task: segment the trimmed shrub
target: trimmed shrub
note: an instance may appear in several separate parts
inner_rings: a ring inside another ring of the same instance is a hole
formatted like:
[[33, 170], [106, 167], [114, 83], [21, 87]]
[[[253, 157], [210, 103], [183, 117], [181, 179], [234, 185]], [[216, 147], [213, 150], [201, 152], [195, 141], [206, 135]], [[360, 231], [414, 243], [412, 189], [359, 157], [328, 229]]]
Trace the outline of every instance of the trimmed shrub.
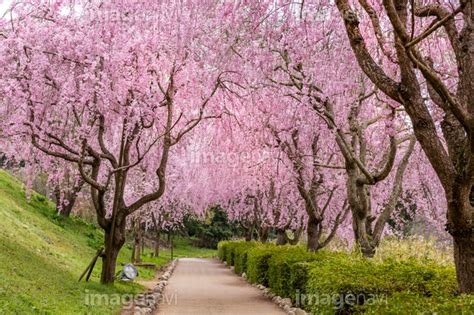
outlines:
[[263, 244], [265, 245], [257, 246], [253, 247], [247, 254], [247, 277], [251, 283], [257, 283], [268, 287], [268, 270], [269, 268], [268, 263], [271, 256], [277, 252], [277, 246], [273, 244]]
[[426, 297], [413, 293], [397, 292], [388, 298], [373, 304], [360, 306], [355, 308], [356, 312], [360, 312], [366, 314], [380, 314], [387, 315], [410, 314], [426, 314], [449, 315], [459, 314], [460, 315], [474, 314], [474, 295], [463, 295], [456, 297]]
[[234, 272], [240, 275], [240, 274], [248, 272], [247, 271], [247, 260], [248, 252], [258, 244], [257, 242], [242, 242], [237, 245], [234, 249]]
[[[291, 272], [297, 272], [298, 276], [302, 275], [298, 271], [291, 268], [294, 264], [308, 261], [316, 259], [316, 255], [313, 253], [308, 253], [302, 246], [280, 246], [276, 248], [274, 253], [268, 261], [268, 285], [272, 292], [279, 296], [286, 297], [294, 296], [296, 289], [302, 290], [299, 288], [294, 288], [291, 284]], [[299, 283], [301, 279], [295, 279], [295, 283]]]
[[309, 275], [310, 271], [313, 266], [311, 262], [297, 262], [289, 266], [290, 278], [289, 280], [290, 294], [289, 296], [294, 304], [298, 307], [303, 307], [304, 305], [301, 300], [303, 294], [308, 291], [307, 287], [307, 283], [309, 279]]
[[371, 260], [347, 255], [338, 257], [334, 256], [329, 259], [325, 259], [313, 264], [310, 273], [310, 278], [307, 285], [308, 293], [304, 302], [314, 313], [334, 312], [339, 313], [350, 313], [362, 305], [377, 305], [389, 300], [392, 295], [398, 292], [413, 293], [421, 297], [429, 297], [433, 295], [446, 297], [453, 296], [456, 286], [454, 269], [432, 265], [422, 265], [414, 261], [406, 261], [402, 262], [390, 261], [383, 263], [376, 263]]
[[474, 314], [474, 295], [454, 296], [457, 289], [454, 266], [442, 266], [433, 261], [413, 258], [403, 260], [387, 259], [381, 260], [368, 259], [352, 254], [321, 251], [317, 253], [309, 253], [301, 246], [279, 246], [254, 242], [219, 242], [219, 257], [235, 267], [235, 272], [239, 274], [246, 272], [249, 281], [269, 287], [273, 293], [285, 298], [290, 297], [295, 305], [315, 314], [351, 314], [355, 313], [384, 314]]
[[226, 255], [227, 246], [232, 242], [229, 241], [222, 241], [218, 243], [218, 256], [220, 260], [225, 261]]
[[331, 314], [337, 311], [337, 313], [350, 313], [351, 308], [355, 305], [361, 305], [365, 303], [365, 300], [378, 296], [382, 293], [380, 287], [381, 281], [377, 278], [374, 279], [373, 272], [376, 268], [375, 264], [369, 260], [360, 258], [348, 256], [333, 257], [313, 263], [310, 269], [309, 278], [306, 287], [308, 291], [302, 294], [300, 302], [303, 307], [315, 313]]
[[229, 266], [234, 266], [236, 273], [240, 274], [246, 271], [247, 254], [250, 249], [257, 246], [258, 242], [234, 241], [223, 241], [218, 243], [218, 256], [221, 260], [226, 262]]
[[452, 296], [456, 293], [457, 285], [454, 268], [450, 267], [440, 266], [434, 263], [421, 263], [414, 259], [405, 261], [387, 260], [382, 264], [379, 264], [377, 275], [384, 280], [385, 288], [386, 292], [398, 292], [402, 291], [411, 292], [415, 292], [422, 296], [428, 297], [435, 296]]
[[230, 242], [226, 245], [225, 254], [225, 259], [228, 265], [230, 266], [234, 266], [235, 262], [234, 260], [235, 254], [236, 249], [243, 243], [246, 243], [243, 241], [233, 241], [235, 242]]
[[225, 248], [225, 261], [226, 261], [228, 266], [233, 266], [233, 251], [236, 244], [235, 242], [229, 242]]

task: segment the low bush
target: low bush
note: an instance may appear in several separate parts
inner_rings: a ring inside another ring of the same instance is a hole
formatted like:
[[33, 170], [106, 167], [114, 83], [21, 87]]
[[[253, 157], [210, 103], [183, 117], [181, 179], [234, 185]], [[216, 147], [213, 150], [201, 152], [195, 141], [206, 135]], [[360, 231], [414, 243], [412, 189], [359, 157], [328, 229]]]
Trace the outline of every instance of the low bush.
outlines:
[[270, 244], [263, 244], [265, 245], [256, 246], [250, 249], [250, 250], [247, 254], [247, 277], [251, 283], [257, 283], [268, 287], [268, 278], [269, 260], [274, 253], [278, 250], [276, 245]]
[[309, 253], [301, 246], [277, 246], [273, 244], [266, 244], [238, 241], [240, 242], [220, 242], [219, 247], [219, 257], [235, 267], [235, 272], [239, 274], [246, 272], [250, 282], [264, 285], [277, 295], [291, 298], [294, 305], [316, 314], [350, 314], [354, 313], [387, 314], [472, 314], [474, 307], [474, 296], [470, 295], [455, 297], [457, 288], [454, 267], [450, 265], [440, 265], [431, 260], [422, 260], [415, 258], [409, 258], [402, 260], [386, 257], [382, 260], [364, 258], [358, 255], [339, 252], [321, 251], [317, 253]]
[[232, 242], [228, 241], [222, 241], [218, 243], [218, 256], [220, 260], [225, 261], [227, 246]]
[[456, 293], [457, 285], [454, 267], [440, 266], [434, 263], [421, 263], [414, 259], [404, 261], [388, 260], [378, 266], [379, 271], [377, 273], [380, 278], [385, 280], [386, 290], [390, 292], [397, 292], [401, 291], [410, 292], [415, 292], [425, 297], [438, 296], [452, 296]]
[[447, 297], [438, 296], [426, 297], [413, 293], [397, 292], [386, 299], [382, 299], [379, 303], [368, 304], [356, 307], [353, 312], [368, 314], [399, 315], [397, 314], [426, 314], [449, 315], [459, 314], [460, 315], [474, 314], [474, 296], [470, 295], [463, 295], [456, 297], [449, 296]]
[[436, 297], [453, 297], [456, 289], [455, 273], [452, 268], [433, 265], [423, 265], [414, 260], [401, 262], [395, 261], [387, 261], [383, 263], [377, 263], [368, 259], [347, 255], [337, 257], [335, 256], [314, 263], [311, 269], [307, 286], [307, 294], [302, 302], [307, 308], [316, 313], [327, 313], [333, 311], [340, 313], [350, 313], [363, 304], [368, 306], [390, 304], [391, 296], [399, 292], [412, 293], [423, 298]]
[[225, 260], [229, 266], [234, 266], [234, 262], [235, 252], [236, 248], [240, 246], [240, 244], [244, 241], [237, 241], [235, 242], [229, 242], [226, 247], [225, 250]]
[[247, 262], [248, 252], [249, 252], [251, 248], [255, 247], [258, 243], [251, 241], [253, 242], [240, 242], [237, 246], [233, 247], [233, 255], [234, 269], [235, 273], [239, 274], [239, 275], [247, 272]]
[[279, 296], [290, 297], [295, 295], [296, 290], [301, 290], [301, 287], [294, 287], [292, 281], [292, 272], [296, 273], [293, 276], [294, 280], [294, 284], [299, 285], [305, 281], [299, 277], [304, 277], [304, 275], [293, 269], [292, 265], [316, 259], [317, 256], [313, 253], [308, 253], [302, 246], [282, 246], [280, 247], [276, 247], [268, 261], [268, 285], [272, 292]]
[[287, 297], [291, 297], [292, 303], [298, 307], [303, 307], [305, 306], [301, 303], [301, 299], [305, 292], [308, 292], [307, 285], [309, 279], [309, 275], [310, 271], [313, 266], [312, 262], [299, 262], [293, 264], [289, 267], [290, 269], [290, 276], [289, 285], [291, 289], [291, 294]]
[[241, 274], [246, 271], [247, 267], [247, 255], [250, 249], [254, 247], [258, 244], [257, 242], [233, 241], [221, 241], [218, 245], [218, 256], [222, 261], [226, 261], [229, 266], [235, 266], [234, 270], [237, 274]]

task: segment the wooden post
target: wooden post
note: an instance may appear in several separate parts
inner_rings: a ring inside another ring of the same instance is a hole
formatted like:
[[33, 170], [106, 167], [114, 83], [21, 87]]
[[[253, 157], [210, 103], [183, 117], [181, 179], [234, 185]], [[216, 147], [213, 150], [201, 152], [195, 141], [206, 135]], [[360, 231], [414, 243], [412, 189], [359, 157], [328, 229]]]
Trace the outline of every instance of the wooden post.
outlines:
[[154, 252], [154, 257], [159, 257], [160, 245], [160, 232], [161, 231], [157, 230], [156, 235], [155, 245]]
[[173, 234], [171, 234], [170, 241], [171, 256], [171, 260], [173, 260], [174, 256], [173, 247]]
[[103, 254], [103, 250], [101, 248], [99, 255], [96, 255], [93, 261], [92, 260], [92, 265], [86, 277], [86, 282], [90, 281], [89, 280], [96, 263], [99, 257]]
[[141, 230], [141, 246], [142, 246], [141, 250], [141, 254], [144, 255], [145, 253], [145, 249], [146, 245], [145, 247], [146, 232], [144, 228], [142, 232]]
[[81, 275], [78, 281], [80, 282], [86, 273], [87, 273], [86, 281], [88, 281], [95, 265], [98, 258], [99, 257], [103, 254], [103, 248], [100, 248], [97, 252], [95, 256], [93, 258], [90, 263]]

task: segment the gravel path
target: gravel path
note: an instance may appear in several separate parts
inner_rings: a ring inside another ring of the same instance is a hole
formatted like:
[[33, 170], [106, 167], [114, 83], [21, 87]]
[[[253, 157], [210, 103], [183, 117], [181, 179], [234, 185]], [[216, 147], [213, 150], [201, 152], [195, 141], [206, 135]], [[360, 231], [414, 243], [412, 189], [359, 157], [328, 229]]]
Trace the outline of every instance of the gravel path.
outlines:
[[165, 315], [180, 314], [189, 314], [198, 315], [205, 314], [228, 315], [259, 314], [257, 315], [278, 315], [285, 314], [282, 310], [262, 295], [261, 291], [253, 287], [236, 275], [228, 268], [218, 261], [210, 259], [183, 258], [179, 260], [178, 264], [164, 292], [164, 297], [158, 308], [157, 314]]

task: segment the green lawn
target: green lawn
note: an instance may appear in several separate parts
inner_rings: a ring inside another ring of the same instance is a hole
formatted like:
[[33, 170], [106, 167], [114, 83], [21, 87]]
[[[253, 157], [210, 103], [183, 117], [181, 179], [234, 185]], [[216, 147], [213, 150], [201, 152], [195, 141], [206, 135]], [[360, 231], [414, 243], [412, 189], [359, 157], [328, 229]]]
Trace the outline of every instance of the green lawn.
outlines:
[[[193, 257], [208, 258], [217, 256], [217, 250], [210, 249], [204, 248], [200, 248], [192, 246], [191, 242], [188, 238], [178, 237], [174, 237], [173, 242], [174, 247], [173, 254], [173, 258], [188, 257]], [[171, 254], [170, 249], [166, 248], [161, 248], [160, 251], [160, 259], [164, 257], [170, 260]], [[154, 261], [154, 258], [146, 258], [151, 256], [152, 250], [146, 248], [144, 256], [145, 256], [144, 261]]]
[[[175, 237], [173, 240], [174, 249], [173, 250], [173, 258], [190, 257], [210, 258], [217, 256], [217, 250], [204, 248], [199, 248], [192, 246], [191, 241], [187, 238], [179, 237]], [[159, 266], [163, 265], [170, 261], [171, 257], [171, 252], [169, 248], [160, 248], [160, 257], [152, 257], [153, 250], [149, 248], [145, 248], [145, 250], [142, 254], [142, 261], [145, 262], [155, 263], [158, 267]], [[140, 277], [147, 280], [154, 278], [154, 273], [152, 270], [144, 268], [138, 268]], [[131, 244], [127, 244], [123, 247], [122, 252], [127, 252], [127, 255], [131, 255]], [[128, 262], [129, 258], [124, 260]], [[165, 234], [161, 237], [165, 238]]]
[[[78, 282], [78, 278], [102, 243], [103, 235], [101, 230], [76, 218], [65, 219], [55, 214], [54, 205], [42, 195], [32, 193], [28, 203], [23, 185], [4, 172], [0, 170], [0, 314], [29, 314], [33, 313], [50, 314], [111, 314], [120, 310], [120, 305], [117, 301], [119, 296], [110, 294], [129, 295], [139, 293], [143, 289], [139, 284], [118, 282], [111, 287], [98, 284], [101, 266], [99, 260], [89, 283]], [[187, 240], [178, 239], [176, 243], [175, 256], [213, 256], [215, 251], [192, 248]], [[159, 258], [146, 257], [143, 259], [161, 265], [169, 261], [169, 250], [164, 250]], [[120, 254], [119, 263], [125, 263], [129, 261], [131, 254], [129, 247], [125, 245]], [[102, 299], [100, 305], [91, 305], [95, 300], [91, 294], [107, 294], [109, 304]], [[153, 271], [140, 268], [140, 277], [148, 279], [153, 278]]]

